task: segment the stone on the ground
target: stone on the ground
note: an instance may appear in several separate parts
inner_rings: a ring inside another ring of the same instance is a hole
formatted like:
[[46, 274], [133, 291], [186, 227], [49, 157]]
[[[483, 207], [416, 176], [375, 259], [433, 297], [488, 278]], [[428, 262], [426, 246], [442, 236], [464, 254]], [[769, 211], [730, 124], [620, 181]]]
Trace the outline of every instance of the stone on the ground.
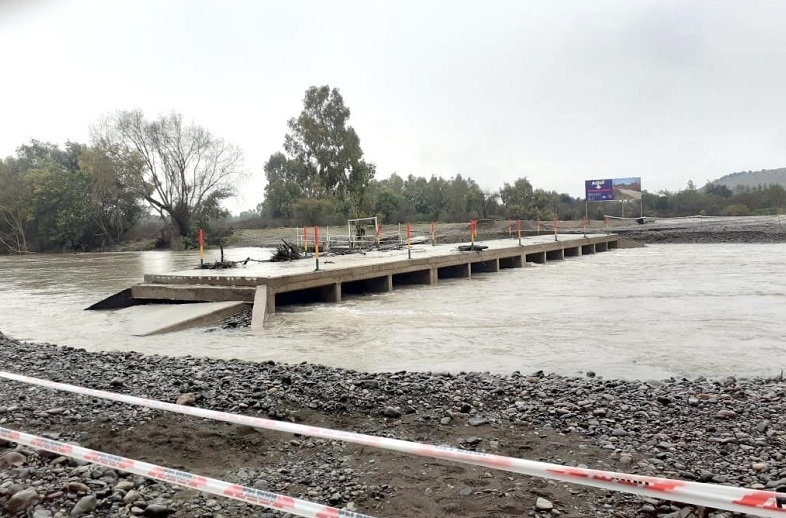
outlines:
[[535, 504], [536, 509], [541, 510], [552, 510], [554, 506], [552, 502], [542, 497], [538, 497]]

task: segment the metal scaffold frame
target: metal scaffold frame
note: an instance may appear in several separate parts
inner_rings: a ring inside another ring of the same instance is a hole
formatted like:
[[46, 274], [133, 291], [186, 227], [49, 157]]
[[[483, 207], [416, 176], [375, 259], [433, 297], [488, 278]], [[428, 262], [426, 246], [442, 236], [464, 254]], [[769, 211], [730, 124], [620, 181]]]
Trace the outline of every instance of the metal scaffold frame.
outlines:
[[[375, 237], [378, 226], [378, 218], [376, 217], [372, 217], [349, 219], [347, 221], [348, 241], [350, 249], [358, 246], [358, 244], [367, 245], [372, 245], [375, 241]], [[359, 226], [363, 221], [373, 225], [371, 233], [366, 233], [365, 226]], [[353, 233], [353, 227], [354, 226], [355, 230]]]

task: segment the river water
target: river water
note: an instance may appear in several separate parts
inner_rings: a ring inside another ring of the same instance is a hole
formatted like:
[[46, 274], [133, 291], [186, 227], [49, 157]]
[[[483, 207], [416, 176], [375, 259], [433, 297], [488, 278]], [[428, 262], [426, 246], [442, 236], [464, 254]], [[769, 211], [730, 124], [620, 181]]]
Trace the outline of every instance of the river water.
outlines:
[[[786, 244], [714, 245], [659, 245], [622, 250], [462, 279], [441, 281], [438, 286], [409, 288], [345, 300], [341, 303], [285, 308], [268, 319], [264, 331], [203, 329], [150, 337], [131, 336], [132, 317], [128, 310], [95, 312], [82, 309], [106, 296], [140, 282], [144, 273], [164, 273], [196, 265], [199, 255], [191, 252], [156, 252], [0, 257], [0, 331], [19, 339], [83, 347], [89, 350], [134, 350], [150, 354], [191, 355], [292, 362], [306, 361], [363, 370], [488, 371], [500, 373], [545, 371], [577, 376], [590, 370], [607, 377], [648, 379], [678, 376], [776, 375], [786, 366], [786, 271], [783, 260]], [[263, 249], [229, 249], [228, 259], [265, 258], [270, 252]]]

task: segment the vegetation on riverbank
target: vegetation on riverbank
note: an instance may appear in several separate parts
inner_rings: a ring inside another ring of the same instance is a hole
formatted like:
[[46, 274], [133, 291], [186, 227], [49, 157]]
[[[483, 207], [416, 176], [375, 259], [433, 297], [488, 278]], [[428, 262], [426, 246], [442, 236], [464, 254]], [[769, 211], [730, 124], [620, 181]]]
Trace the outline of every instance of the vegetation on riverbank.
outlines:
[[[220, 204], [234, 194], [239, 179], [244, 176], [242, 151], [198, 126], [184, 124], [182, 116], [174, 113], [150, 121], [137, 111], [121, 111], [103, 118], [95, 127], [91, 144], [67, 142], [64, 147], [34, 140], [18, 148], [15, 156], [0, 160], [0, 253], [196, 247], [198, 228], [204, 228], [215, 245], [235, 230], [346, 224], [348, 218], [377, 216], [382, 225], [405, 223], [465, 223], [471, 220], [581, 220], [585, 214], [585, 200], [534, 186], [525, 176], [495, 189], [483, 189], [475, 180], [458, 173], [449, 178], [394, 174], [376, 180], [376, 165], [364, 157], [359, 137], [349, 122], [350, 112], [338, 90], [325, 86], [307, 89], [301, 114], [289, 120], [282, 151], [274, 152], [263, 168], [267, 180], [262, 204], [233, 218]], [[780, 184], [782, 170], [735, 173], [699, 188], [691, 181], [680, 191], [642, 192], [642, 201], [589, 203], [589, 220], [602, 221], [605, 215], [666, 217], [696, 215], [740, 216], [786, 214], [786, 188]], [[745, 179], [750, 177], [761, 183], [753, 185]]]
[[222, 200], [234, 195], [234, 183], [241, 175], [242, 152], [199, 126], [183, 124], [182, 116], [174, 113], [149, 121], [139, 112], [118, 112], [103, 119], [93, 130], [94, 136], [90, 145], [67, 141], [63, 150], [57, 145], [33, 140], [17, 149], [16, 156], [0, 160], [0, 253], [21, 253], [47, 251], [110, 249], [125, 241], [150, 238], [151, 211], [158, 216], [158, 224], [154, 225], [155, 247], [182, 247], [194, 242], [197, 230], [228, 214], [219, 206]]

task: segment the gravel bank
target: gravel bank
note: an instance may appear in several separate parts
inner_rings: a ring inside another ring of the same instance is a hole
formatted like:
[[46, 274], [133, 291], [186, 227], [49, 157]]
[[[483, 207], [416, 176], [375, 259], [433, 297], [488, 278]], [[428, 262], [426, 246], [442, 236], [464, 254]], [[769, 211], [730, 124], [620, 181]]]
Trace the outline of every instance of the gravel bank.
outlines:
[[[308, 364], [291, 365], [152, 356], [124, 352], [97, 353], [46, 344], [21, 343], [0, 334], [0, 369], [18, 373], [173, 402], [182, 397], [201, 407], [293, 421], [552, 462], [758, 488], [786, 489], [786, 430], [782, 417], [786, 408], [786, 386], [782, 380], [755, 379], [624, 381], [531, 374], [364, 373]], [[334, 442], [269, 432], [122, 405], [0, 380], [0, 424], [105, 451], [383, 517], [510, 516], [724, 517], [733, 515], [646, 499]], [[280, 516], [250, 506], [189, 491], [4, 443], [0, 448], [0, 507], [9, 516], [154, 516], [213, 517]]]
[[752, 216], [750, 217], [709, 217], [677, 218], [657, 220], [643, 225], [632, 225], [614, 221], [612, 231], [630, 239], [643, 243], [786, 243], [786, 216]]

